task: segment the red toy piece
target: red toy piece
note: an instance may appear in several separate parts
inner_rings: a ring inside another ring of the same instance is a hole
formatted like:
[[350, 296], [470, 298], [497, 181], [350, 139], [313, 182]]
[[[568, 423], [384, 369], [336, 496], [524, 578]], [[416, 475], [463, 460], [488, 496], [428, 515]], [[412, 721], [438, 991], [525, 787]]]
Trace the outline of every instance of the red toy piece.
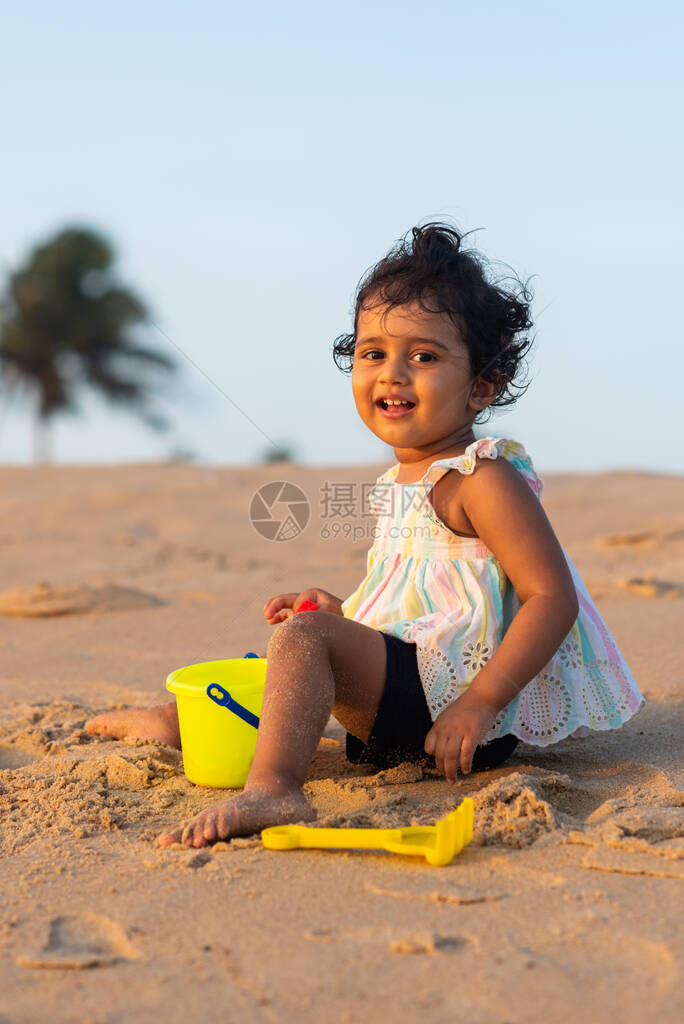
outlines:
[[305, 599], [296, 611], [295, 614], [302, 612], [309, 611], [314, 611], [319, 609], [319, 605], [316, 603]]

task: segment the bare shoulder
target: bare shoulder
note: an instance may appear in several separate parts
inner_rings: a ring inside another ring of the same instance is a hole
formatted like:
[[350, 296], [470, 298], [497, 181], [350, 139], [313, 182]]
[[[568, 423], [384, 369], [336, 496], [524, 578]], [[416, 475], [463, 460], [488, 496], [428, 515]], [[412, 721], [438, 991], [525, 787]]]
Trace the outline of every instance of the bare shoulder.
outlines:
[[488, 512], [496, 509], [500, 515], [503, 509], [510, 511], [517, 508], [522, 512], [533, 513], [542, 508], [538, 499], [520, 472], [503, 457], [493, 460], [478, 460], [475, 471], [465, 478], [460, 493], [462, 503], [467, 515], [483, 511]]
[[470, 474], [463, 474], [457, 471], [446, 473], [433, 488], [432, 502], [438, 517], [454, 532], [463, 536], [478, 536], [479, 532], [472, 519], [484, 504], [500, 509], [529, 499], [536, 500], [530, 489], [516, 469], [503, 459], [487, 460], [477, 460], [474, 471]]
[[473, 473], [463, 477], [465, 488], [468, 492], [475, 492], [512, 487], [516, 489], [520, 488], [534, 497], [533, 493], [521, 474], [510, 462], [502, 457], [494, 459], [478, 459]]
[[472, 474], [462, 474], [456, 471], [448, 473], [438, 481], [433, 493], [433, 505], [439, 517], [454, 532], [463, 536], [482, 536], [482, 518], [488, 519], [493, 515], [500, 517], [503, 512], [510, 514], [516, 511], [536, 519], [541, 511], [540, 503], [520, 473], [505, 458], [478, 460]]

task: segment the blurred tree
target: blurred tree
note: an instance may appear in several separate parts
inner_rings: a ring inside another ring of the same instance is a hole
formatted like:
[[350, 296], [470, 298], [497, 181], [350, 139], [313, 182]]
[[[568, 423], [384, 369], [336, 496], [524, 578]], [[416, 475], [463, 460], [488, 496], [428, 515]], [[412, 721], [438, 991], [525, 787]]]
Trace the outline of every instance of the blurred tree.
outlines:
[[295, 447], [286, 442], [282, 443], [277, 443], [277, 447], [271, 447], [262, 452], [259, 461], [263, 464], [269, 464], [282, 462], [291, 463], [295, 463], [297, 457]]
[[120, 285], [113, 270], [114, 252], [106, 238], [84, 227], [69, 227], [33, 250], [24, 266], [10, 276], [4, 298], [0, 304], [0, 381], [10, 397], [19, 390], [32, 396], [35, 412], [34, 461], [50, 461], [48, 422], [58, 413], [78, 412], [76, 393], [90, 387], [111, 402], [129, 408], [154, 430], [167, 430], [169, 422], [149, 407], [156, 373], [168, 374], [176, 371], [176, 360], [134, 340], [133, 330], [147, 319], [147, 311], [136, 294]]
[[171, 462], [195, 462], [198, 458], [197, 454], [192, 448], [182, 443], [178, 442], [170, 446], [167, 456], [166, 461]]

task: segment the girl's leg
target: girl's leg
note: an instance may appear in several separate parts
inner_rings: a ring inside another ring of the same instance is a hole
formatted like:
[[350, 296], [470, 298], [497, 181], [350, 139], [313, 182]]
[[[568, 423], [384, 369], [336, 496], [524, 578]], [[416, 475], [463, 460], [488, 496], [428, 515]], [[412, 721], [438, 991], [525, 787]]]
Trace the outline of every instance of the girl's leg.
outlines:
[[243, 793], [208, 808], [183, 827], [159, 837], [162, 846], [181, 841], [196, 848], [216, 840], [253, 833], [265, 827], [300, 820], [312, 820], [315, 816], [301, 788], [331, 711], [346, 729], [365, 741], [369, 738], [385, 684], [386, 650], [382, 633], [334, 614], [317, 611], [293, 616], [278, 626], [269, 643], [266, 688], [252, 768]]

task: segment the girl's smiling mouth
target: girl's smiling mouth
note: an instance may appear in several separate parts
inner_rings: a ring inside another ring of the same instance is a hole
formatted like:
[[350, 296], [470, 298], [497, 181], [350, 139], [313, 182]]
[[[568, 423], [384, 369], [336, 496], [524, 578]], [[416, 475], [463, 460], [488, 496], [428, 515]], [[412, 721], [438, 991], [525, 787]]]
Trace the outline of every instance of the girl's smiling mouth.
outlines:
[[384, 396], [377, 399], [374, 404], [385, 416], [392, 418], [399, 418], [407, 415], [414, 409], [415, 405], [413, 401], [393, 396]]

